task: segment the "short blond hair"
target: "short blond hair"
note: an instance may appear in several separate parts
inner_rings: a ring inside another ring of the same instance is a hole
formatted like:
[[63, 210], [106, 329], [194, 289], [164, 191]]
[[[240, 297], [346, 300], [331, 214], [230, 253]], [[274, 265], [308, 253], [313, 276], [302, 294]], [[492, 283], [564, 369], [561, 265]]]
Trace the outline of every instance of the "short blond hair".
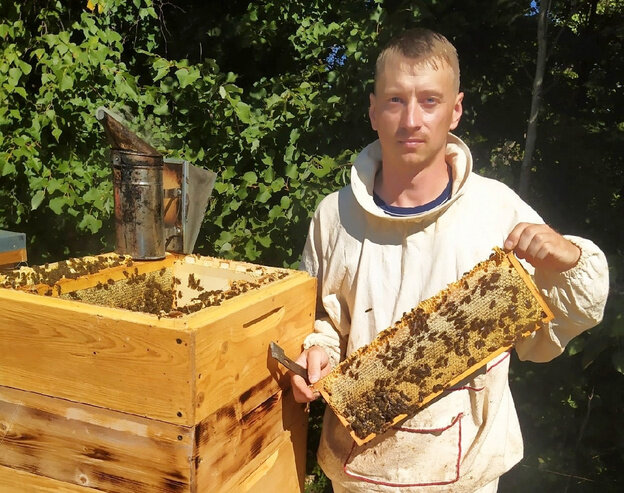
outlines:
[[443, 35], [427, 29], [421, 28], [413, 28], [393, 37], [383, 49], [379, 55], [376, 62], [375, 81], [375, 88], [380, 75], [383, 72], [387, 58], [393, 54], [399, 54], [409, 58], [414, 59], [416, 63], [425, 63], [436, 69], [438, 68], [437, 62], [443, 62], [449, 65], [453, 71], [454, 75], [455, 90], [459, 93], [460, 75], [459, 62], [457, 52], [455, 48]]

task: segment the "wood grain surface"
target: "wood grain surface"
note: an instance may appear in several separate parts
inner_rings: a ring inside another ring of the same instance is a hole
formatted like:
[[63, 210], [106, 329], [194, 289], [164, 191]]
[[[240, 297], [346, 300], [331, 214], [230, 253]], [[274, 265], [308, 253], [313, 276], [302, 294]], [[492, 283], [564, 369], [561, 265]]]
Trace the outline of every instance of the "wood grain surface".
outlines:
[[165, 327], [174, 323], [170, 320], [160, 320], [155, 316], [65, 300], [0, 289], [0, 385], [12, 387], [181, 424], [192, 425], [193, 386], [191, 377], [193, 336], [188, 332]]
[[[196, 312], [166, 317], [0, 287], [0, 475], [0, 491], [102, 491], [135, 493], [170, 491], [210, 492], [249, 491], [303, 491], [306, 453], [307, 412], [292, 398], [287, 370], [270, 357], [269, 342], [278, 342], [292, 358], [299, 354], [304, 337], [312, 331], [317, 281], [303, 272], [269, 268], [251, 264], [192, 256], [181, 259], [172, 256], [136, 268], [139, 274], [166, 268], [187, 279], [192, 274], [208, 289], [229, 289], [229, 281], [251, 281], [267, 273], [279, 273], [278, 279]], [[128, 266], [119, 266], [86, 278], [61, 281], [61, 294], [127, 278]], [[195, 294], [180, 284], [183, 302]], [[14, 489], [21, 481], [26, 489]]]
[[[194, 446], [193, 429], [118, 412], [66, 401], [66, 400], [0, 386], [0, 465], [70, 484], [106, 491], [127, 491], [136, 492], [159, 491], [187, 491], [193, 479], [190, 465]], [[0, 477], [0, 483], [8, 487], [4, 479]]]
[[213, 491], [243, 491], [259, 488], [269, 491], [287, 492], [292, 491], [303, 491], [303, 482], [305, 474], [305, 464], [307, 424], [307, 414], [303, 405], [295, 402], [291, 390], [279, 392], [253, 408], [250, 400], [239, 398], [229, 403], [207, 418], [198, 426], [195, 438], [197, 446], [197, 482]]
[[[297, 356], [300, 352], [303, 339], [312, 329], [314, 314], [314, 304], [309, 301], [315, 299], [316, 287], [315, 280], [304, 273], [297, 273], [256, 291], [245, 293], [243, 303], [224, 304], [221, 310], [212, 312], [206, 310], [189, 317], [189, 325], [210, 328], [209, 330], [197, 330], [195, 351], [196, 405], [196, 423], [212, 414], [225, 403], [253, 388], [272, 375], [277, 379], [287, 371], [270, 357], [269, 342], [274, 341], [281, 345], [290, 356]], [[266, 399], [277, 391], [275, 387], [265, 389], [259, 398]]]

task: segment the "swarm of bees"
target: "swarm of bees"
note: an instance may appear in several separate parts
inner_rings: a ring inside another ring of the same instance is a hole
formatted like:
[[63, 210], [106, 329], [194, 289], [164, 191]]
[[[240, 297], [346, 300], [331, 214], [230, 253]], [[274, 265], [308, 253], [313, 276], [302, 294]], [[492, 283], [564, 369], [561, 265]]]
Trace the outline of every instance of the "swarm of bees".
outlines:
[[[205, 308], [219, 305], [225, 301], [246, 292], [260, 287], [285, 277], [289, 274], [285, 271], [276, 271], [278, 272], [267, 273], [260, 276], [252, 281], [240, 280], [234, 280], [229, 282], [229, 289], [206, 291], [201, 285], [200, 281], [191, 273], [188, 278], [188, 287], [198, 292], [196, 296], [191, 299], [191, 302], [185, 305], [179, 306], [169, 313], [161, 313], [162, 316], [177, 317], [186, 314], [193, 313]], [[181, 284], [180, 279], [174, 278], [174, 284]], [[181, 297], [182, 292], [178, 292], [178, 297]]]
[[[156, 271], [140, 273], [132, 259], [126, 256], [109, 255], [103, 256], [71, 259], [42, 266], [23, 267], [0, 276], [0, 287], [32, 292], [99, 305], [152, 314], [172, 318], [195, 312], [207, 307], [220, 305], [224, 301], [288, 276], [288, 271], [277, 269], [269, 273], [263, 268], [247, 269], [253, 280], [231, 280], [227, 289], [206, 291], [199, 277], [190, 272], [184, 280], [174, 276], [174, 269], [164, 267]], [[103, 272], [110, 267], [124, 266], [123, 279], [104, 278], [91, 287], [73, 291], [63, 292], [60, 281], [68, 280]], [[184, 304], [178, 300], [184, 296], [179, 287], [183, 285], [197, 294]]]
[[483, 366], [494, 357], [510, 347], [552, 318], [550, 311], [525, 271], [514, 257], [497, 248], [489, 258], [432, 298], [422, 302], [391, 327], [381, 332], [373, 342], [353, 353], [320, 382], [319, 390], [358, 443], [364, 443], [408, 416], [412, 415], [440, 394]]
[[113, 255], [101, 255], [96, 257], [74, 258], [49, 264], [49, 263], [40, 266], [26, 267], [7, 272], [0, 276], [0, 287], [16, 289], [15, 288], [41, 284], [53, 286], [61, 279], [76, 279], [80, 277], [96, 273], [103, 269], [123, 265], [131, 266], [132, 262], [131, 258], [127, 256]]

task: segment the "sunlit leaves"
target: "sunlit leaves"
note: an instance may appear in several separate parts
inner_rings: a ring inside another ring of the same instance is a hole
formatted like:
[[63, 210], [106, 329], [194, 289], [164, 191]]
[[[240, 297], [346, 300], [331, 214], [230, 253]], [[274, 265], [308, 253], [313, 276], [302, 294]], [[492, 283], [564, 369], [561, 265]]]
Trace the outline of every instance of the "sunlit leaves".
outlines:
[[45, 196], [45, 191], [43, 190], [39, 190], [32, 196], [31, 203], [31, 208], [32, 210], [36, 210], [39, 206], [43, 200]]

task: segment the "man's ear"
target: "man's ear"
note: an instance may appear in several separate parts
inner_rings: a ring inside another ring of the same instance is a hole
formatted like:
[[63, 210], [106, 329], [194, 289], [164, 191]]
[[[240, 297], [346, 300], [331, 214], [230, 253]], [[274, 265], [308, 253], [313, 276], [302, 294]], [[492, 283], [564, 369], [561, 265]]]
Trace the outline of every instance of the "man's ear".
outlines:
[[376, 98], [374, 93], [370, 93], [369, 98], [369, 116], [371, 124], [372, 129], [376, 131], [377, 131], [376, 118], [376, 112], [375, 114], [376, 106]]
[[459, 92], [456, 98], [453, 110], [452, 119], [451, 124], [449, 130], [454, 130], [458, 125], [463, 112], [463, 108], [462, 103], [464, 95], [464, 92]]

